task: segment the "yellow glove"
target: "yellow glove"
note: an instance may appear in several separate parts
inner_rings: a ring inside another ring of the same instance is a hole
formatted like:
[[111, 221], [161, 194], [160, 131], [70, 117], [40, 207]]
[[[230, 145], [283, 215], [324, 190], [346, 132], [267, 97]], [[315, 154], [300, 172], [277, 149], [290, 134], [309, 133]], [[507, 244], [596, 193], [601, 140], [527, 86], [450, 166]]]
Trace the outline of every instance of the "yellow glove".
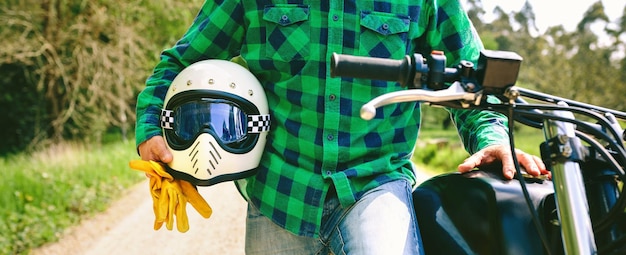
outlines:
[[135, 160], [131, 160], [129, 166], [134, 169], [145, 172], [150, 177], [149, 186], [153, 202], [153, 209], [155, 216], [154, 229], [159, 230], [165, 222], [168, 230], [173, 230], [174, 219], [176, 216], [177, 230], [183, 233], [189, 230], [189, 226], [186, 208], [187, 201], [205, 218], [209, 218], [212, 213], [212, 209], [193, 185], [186, 181], [174, 179], [169, 173], [167, 173], [161, 164], [154, 161]]

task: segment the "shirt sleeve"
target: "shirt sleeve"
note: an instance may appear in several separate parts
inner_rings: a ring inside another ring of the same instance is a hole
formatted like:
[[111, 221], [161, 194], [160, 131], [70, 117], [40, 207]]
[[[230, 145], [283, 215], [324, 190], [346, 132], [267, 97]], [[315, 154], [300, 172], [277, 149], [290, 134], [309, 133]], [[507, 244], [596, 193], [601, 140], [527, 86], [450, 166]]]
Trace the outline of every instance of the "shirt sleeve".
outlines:
[[[483, 45], [475, 29], [462, 6], [458, 0], [440, 0], [427, 11], [428, 23], [427, 32], [422, 40], [426, 42], [427, 47], [421, 49], [421, 54], [428, 54], [433, 50], [445, 51], [448, 66], [455, 66], [462, 60], [472, 61], [476, 65]], [[466, 150], [472, 154], [488, 146], [498, 144], [508, 144], [508, 120], [504, 115], [496, 112], [488, 111], [459, 109], [447, 108], [450, 112]]]
[[179, 41], [172, 47], [164, 50], [160, 56], [160, 60], [147, 80], [145, 87], [138, 96], [136, 110], [137, 119], [136, 128], [136, 146], [154, 136], [161, 135], [160, 120], [160, 112], [163, 107], [164, 98], [171, 83], [178, 73], [191, 64], [206, 59], [229, 59], [237, 55], [243, 39], [244, 30], [243, 25], [243, 9], [238, 1], [205, 1], [199, 12], [191, 25]]

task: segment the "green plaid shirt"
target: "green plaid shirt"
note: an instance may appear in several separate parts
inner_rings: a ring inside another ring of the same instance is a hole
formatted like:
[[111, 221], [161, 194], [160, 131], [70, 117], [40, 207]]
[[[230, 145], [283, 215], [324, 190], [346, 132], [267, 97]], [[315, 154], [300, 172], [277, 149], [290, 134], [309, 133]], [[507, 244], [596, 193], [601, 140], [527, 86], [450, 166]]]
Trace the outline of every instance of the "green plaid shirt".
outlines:
[[[329, 61], [333, 52], [347, 54], [399, 59], [414, 52], [429, 54], [433, 50], [445, 51], [449, 65], [457, 64], [461, 59], [476, 60], [482, 45], [462, 8], [457, 0], [319, 1], [299, 0], [281, 1], [205, 1], [193, 24], [176, 45], [163, 51], [160, 61], [147, 81], [147, 86], [138, 97], [136, 134], [137, 144], [162, 133], [159, 127], [159, 115], [164, 96], [172, 79], [186, 66], [203, 59], [229, 59], [240, 54], [246, 61], [249, 68], [265, 87], [273, 121], [264, 155], [256, 176], [248, 180], [247, 191], [254, 206], [280, 226], [296, 234], [306, 236], [318, 236], [324, 201], [329, 188], [334, 187], [342, 205], [348, 206], [358, 200], [365, 192], [383, 183], [399, 179], [415, 180], [411, 158], [420, 125], [420, 109], [418, 103], [403, 103], [382, 107], [371, 122], [359, 118], [360, 107], [369, 100], [381, 94], [403, 89], [397, 83], [347, 78], [330, 78]], [[467, 150], [472, 153], [489, 145], [506, 141], [506, 119], [493, 113], [450, 109]]]

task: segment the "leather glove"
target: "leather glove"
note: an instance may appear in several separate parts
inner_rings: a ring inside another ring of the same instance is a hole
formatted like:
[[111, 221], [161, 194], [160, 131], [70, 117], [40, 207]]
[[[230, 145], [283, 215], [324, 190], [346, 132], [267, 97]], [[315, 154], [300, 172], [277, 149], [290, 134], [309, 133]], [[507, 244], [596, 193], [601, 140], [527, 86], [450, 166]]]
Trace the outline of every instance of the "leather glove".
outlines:
[[154, 161], [136, 160], [131, 160], [129, 164], [132, 169], [145, 172], [150, 179], [149, 186], [153, 202], [153, 209], [155, 216], [154, 229], [159, 230], [165, 222], [167, 230], [173, 230], [174, 218], [176, 218], [177, 231], [184, 233], [189, 230], [188, 218], [186, 210], [187, 201], [194, 207], [199, 214], [205, 218], [209, 218], [212, 213], [212, 209], [204, 199], [198, 192], [195, 186], [186, 181], [175, 179], [166, 171], [160, 163]]

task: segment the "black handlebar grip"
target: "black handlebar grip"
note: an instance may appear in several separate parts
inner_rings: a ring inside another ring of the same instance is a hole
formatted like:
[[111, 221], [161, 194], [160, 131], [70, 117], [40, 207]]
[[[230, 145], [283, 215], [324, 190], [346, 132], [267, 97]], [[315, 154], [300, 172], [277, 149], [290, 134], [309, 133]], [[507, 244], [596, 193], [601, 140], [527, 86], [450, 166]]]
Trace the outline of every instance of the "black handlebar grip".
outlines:
[[331, 60], [331, 77], [346, 77], [361, 78], [375, 80], [394, 81], [400, 83], [403, 87], [412, 82], [414, 70], [413, 69], [413, 60], [407, 55], [403, 60], [396, 60], [380, 58], [345, 55], [341, 54], [333, 53]]

